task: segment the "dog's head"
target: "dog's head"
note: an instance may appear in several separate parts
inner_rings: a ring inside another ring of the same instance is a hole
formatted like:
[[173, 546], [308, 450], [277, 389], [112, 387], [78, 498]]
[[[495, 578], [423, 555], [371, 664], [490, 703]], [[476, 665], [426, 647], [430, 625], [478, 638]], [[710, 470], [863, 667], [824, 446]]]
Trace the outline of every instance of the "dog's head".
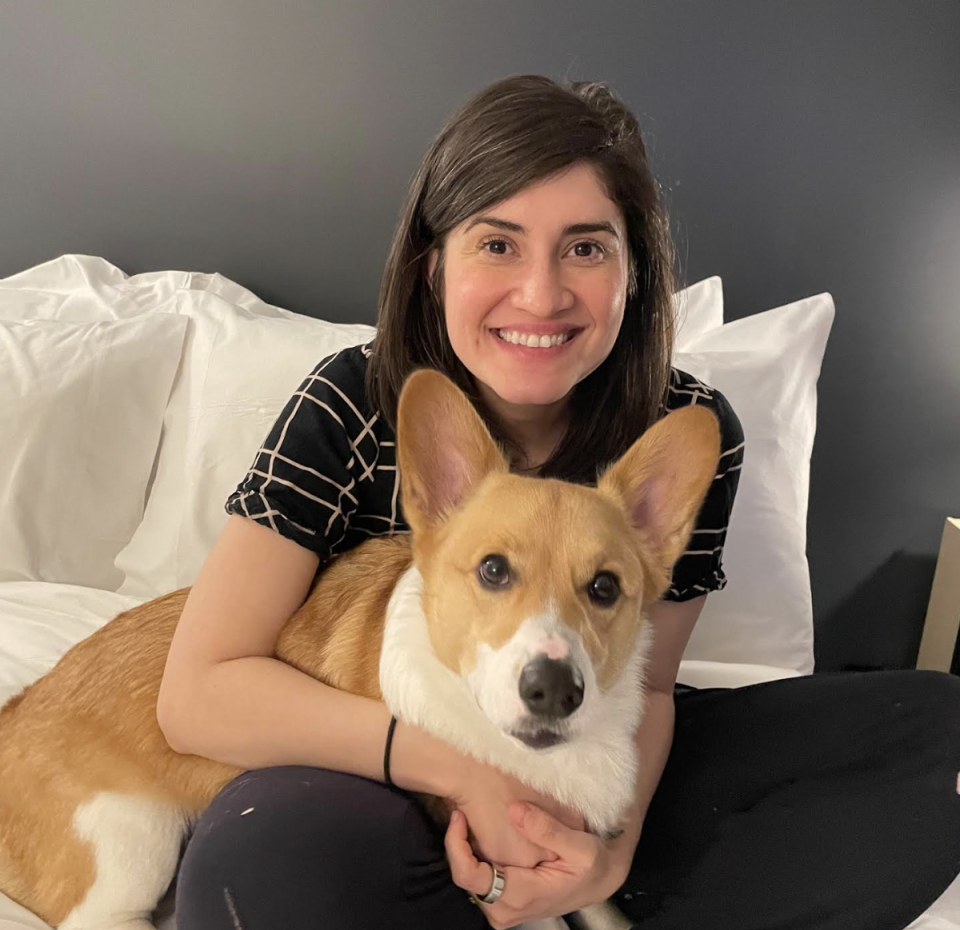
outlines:
[[718, 424], [714, 413], [695, 405], [668, 414], [647, 431], [600, 478], [595, 488], [560, 481], [514, 475], [472, 404], [448, 378], [434, 370], [418, 370], [407, 379], [399, 400], [397, 437], [403, 511], [412, 531], [413, 558], [423, 578], [423, 609], [436, 658], [463, 679], [487, 717], [509, 735], [538, 750], [567, 741], [603, 714], [603, 697], [623, 675], [644, 622], [644, 610], [660, 598], [668, 586], [674, 564], [683, 552], [717, 467], [720, 450]]

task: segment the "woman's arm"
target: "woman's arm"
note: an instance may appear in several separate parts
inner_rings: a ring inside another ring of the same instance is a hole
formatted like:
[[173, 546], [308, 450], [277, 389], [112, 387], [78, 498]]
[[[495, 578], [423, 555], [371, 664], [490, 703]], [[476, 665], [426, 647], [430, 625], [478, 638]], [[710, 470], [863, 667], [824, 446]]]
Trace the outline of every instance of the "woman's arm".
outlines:
[[[195, 754], [246, 769], [293, 764], [314, 765], [382, 780], [384, 743], [391, 714], [384, 703], [341, 691], [313, 679], [273, 657], [276, 642], [285, 623], [305, 599], [319, 563], [318, 555], [245, 517], [231, 515], [189, 593], [168, 654], [157, 706], [158, 722], [170, 746], [180, 753]], [[391, 776], [399, 787], [442, 794], [461, 758], [450, 747], [418, 728], [402, 726], [396, 733]]]

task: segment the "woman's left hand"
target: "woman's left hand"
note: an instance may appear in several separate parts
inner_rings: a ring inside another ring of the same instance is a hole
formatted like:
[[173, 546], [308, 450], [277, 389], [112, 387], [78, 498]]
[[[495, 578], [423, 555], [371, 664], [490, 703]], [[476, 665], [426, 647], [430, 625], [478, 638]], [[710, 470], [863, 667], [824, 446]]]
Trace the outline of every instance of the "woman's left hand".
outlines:
[[[556, 853], [557, 860], [541, 862], [533, 869], [507, 866], [500, 869], [504, 876], [504, 890], [499, 900], [491, 905], [479, 903], [493, 928], [504, 930], [526, 921], [563, 915], [602, 901], [613, 895], [626, 879], [632, 853], [615, 840], [608, 843], [593, 834], [569, 828], [535, 805], [518, 803], [511, 805], [510, 812], [514, 825], [530, 840]], [[493, 880], [492, 866], [475, 858], [467, 837], [467, 822], [461, 811], [456, 811], [445, 836], [446, 853], [455, 884], [479, 898], [490, 892]]]

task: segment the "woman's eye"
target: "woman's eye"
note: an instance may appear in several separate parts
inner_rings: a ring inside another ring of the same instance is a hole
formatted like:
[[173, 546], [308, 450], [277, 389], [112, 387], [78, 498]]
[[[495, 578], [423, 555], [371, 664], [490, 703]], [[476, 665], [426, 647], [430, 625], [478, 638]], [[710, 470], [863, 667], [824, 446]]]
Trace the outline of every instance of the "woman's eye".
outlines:
[[[602, 253], [606, 252], [605, 251], [602, 246], [598, 243], [587, 241], [585, 242], [581, 242], [576, 244], [575, 248], [586, 247], [598, 250]], [[582, 255], [579, 257], [592, 257], [587, 255]]]
[[[489, 240], [481, 244], [481, 248], [484, 248], [488, 245], [493, 245], [504, 246], [508, 243], [501, 239], [495, 239], [493, 240]], [[505, 254], [504, 252], [497, 250], [492, 253], [495, 254]]]
[[587, 587], [587, 593], [591, 600], [599, 606], [611, 606], [618, 598], [620, 594], [619, 582], [615, 575], [609, 572], [599, 572]]
[[488, 588], [496, 588], [503, 587], [509, 584], [510, 580], [509, 566], [505, 557], [498, 554], [490, 554], [482, 559], [477, 570], [480, 581]]
[[[606, 251], [600, 243], [588, 240], [576, 243], [572, 248], [575, 250], [584, 247], [595, 250], [594, 252], [586, 255], [581, 253], [576, 257], [585, 258], [593, 258], [597, 251], [602, 255], [606, 254]], [[481, 249], [487, 251], [487, 246], [506, 246], [510, 244], [505, 240], [500, 237], [483, 241], [481, 244]], [[490, 253], [497, 255], [503, 255], [507, 253], [498, 248]]]

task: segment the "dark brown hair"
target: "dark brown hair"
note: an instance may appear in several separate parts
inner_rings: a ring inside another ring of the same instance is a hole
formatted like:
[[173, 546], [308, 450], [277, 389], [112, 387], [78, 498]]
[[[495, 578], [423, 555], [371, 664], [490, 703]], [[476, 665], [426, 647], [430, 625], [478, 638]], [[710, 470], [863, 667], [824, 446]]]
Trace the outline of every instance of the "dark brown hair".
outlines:
[[[499, 443], [515, 458], [518, 450], [496, 415], [482, 402], [471, 375], [450, 347], [442, 303], [445, 236], [468, 218], [579, 162], [593, 165], [609, 199], [618, 205], [625, 221], [629, 259], [624, 318], [615, 345], [604, 362], [573, 388], [568, 431], [539, 474], [593, 484], [599, 470], [618, 458], [661, 415], [666, 398], [673, 345], [674, 250], [668, 218], [648, 161], [637, 120], [604, 82], [573, 82], [567, 88], [542, 75], [519, 75], [493, 83], [454, 112], [428, 149], [414, 178], [400, 216], [385, 267], [378, 300], [377, 333], [367, 371], [366, 390], [371, 403], [395, 430], [398, 395], [407, 376], [418, 367], [432, 367], [448, 375], [470, 398]], [[439, 251], [432, 289], [424, 272], [431, 248]]]

